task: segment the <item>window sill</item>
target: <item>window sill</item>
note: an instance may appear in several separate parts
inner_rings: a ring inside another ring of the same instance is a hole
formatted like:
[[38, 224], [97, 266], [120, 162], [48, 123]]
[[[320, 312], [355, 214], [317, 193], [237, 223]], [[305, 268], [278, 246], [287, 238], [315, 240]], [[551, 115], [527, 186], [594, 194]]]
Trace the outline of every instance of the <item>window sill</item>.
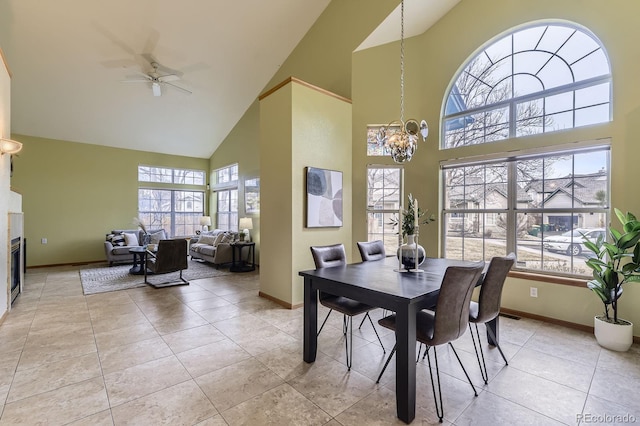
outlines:
[[512, 271], [507, 275], [510, 277], [530, 280], [571, 286], [578, 287], [582, 287], [586, 288], [587, 279], [575, 278], [556, 276], [546, 275], [520, 271]]

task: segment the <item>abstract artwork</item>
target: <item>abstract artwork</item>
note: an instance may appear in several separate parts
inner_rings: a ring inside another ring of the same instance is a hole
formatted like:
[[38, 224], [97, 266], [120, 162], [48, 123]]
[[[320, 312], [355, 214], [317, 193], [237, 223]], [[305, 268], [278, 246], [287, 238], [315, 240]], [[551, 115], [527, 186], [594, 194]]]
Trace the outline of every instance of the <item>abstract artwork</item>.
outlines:
[[313, 227], [341, 227], [343, 222], [342, 176], [342, 172], [310, 167], [306, 167], [307, 199], [307, 205], [306, 226], [310, 228]]

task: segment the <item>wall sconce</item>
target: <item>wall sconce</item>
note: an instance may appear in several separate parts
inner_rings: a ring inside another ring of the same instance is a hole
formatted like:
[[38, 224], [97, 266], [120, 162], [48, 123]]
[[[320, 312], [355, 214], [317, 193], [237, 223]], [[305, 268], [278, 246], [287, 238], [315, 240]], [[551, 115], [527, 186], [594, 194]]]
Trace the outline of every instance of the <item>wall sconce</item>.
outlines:
[[242, 233], [243, 237], [243, 241], [251, 242], [250, 241], [250, 229], [253, 229], [252, 218], [248, 218], [247, 217], [243, 218], [240, 218], [239, 223], [239, 229], [243, 229]]
[[12, 140], [8, 139], [0, 138], [0, 155], [8, 154], [12, 155], [17, 153], [21, 151], [23, 145], [19, 142]]
[[199, 221], [199, 222], [203, 229], [201, 230], [205, 231], [208, 231], [208, 228], [211, 224], [211, 217], [209, 216], [202, 216]]

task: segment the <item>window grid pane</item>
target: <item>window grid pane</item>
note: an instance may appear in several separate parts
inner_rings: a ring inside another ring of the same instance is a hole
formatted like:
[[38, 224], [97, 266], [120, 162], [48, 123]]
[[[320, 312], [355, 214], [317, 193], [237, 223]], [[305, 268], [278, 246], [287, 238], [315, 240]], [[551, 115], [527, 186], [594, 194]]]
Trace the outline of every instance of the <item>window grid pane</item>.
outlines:
[[[590, 275], [585, 263], [587, 255], [583, 234], [594, 240], [600, 235], [604, 236], [609, 213], [609, 148], [600, 148], [583, 152], [554, 154], [527, 159], [510, 159], [506, 163], [452, 167], [444, 170], [444, 252], [446, 257], [469, 260], [486, 260], [515, 250], [518, 258], [517, 268], [544, 273], [586, 277]], [[509, 186], [510, 175], [516, 180], [515, 185]]]
[[[475, 57], [471, 58], [457, 77], [447, 98], [443, 119], [442, 149], [478, 144], [607, 122], [611, 120], [610, 66], [602, 46], [595, 37], [569, 25], [555, 23], [539, 25], [514, 32], [489, 45]], [[515, 117], [509, 117], [508, 110], [515, 110]], [[548, 46], [557, 46], [549, 51]], [[510, 120], [514, 122], [514, 126], [509, 125]]]

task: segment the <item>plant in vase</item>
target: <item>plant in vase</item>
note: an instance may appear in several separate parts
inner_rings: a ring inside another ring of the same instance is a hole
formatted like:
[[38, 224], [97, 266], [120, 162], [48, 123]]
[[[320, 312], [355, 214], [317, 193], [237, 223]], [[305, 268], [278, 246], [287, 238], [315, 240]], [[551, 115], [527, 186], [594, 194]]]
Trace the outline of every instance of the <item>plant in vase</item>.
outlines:
[[[424, 262], [426, 253], [423, 247], [415, 242], [416, 226], [429, 224], [431, 222], [435, 221], [435, 214], [426, 215], [428, 211], [418, 207], [418, 202], [411, 193], [408, 196], [408, 203], [407, 208], [402, 210], [397, 217], [392, 218], [390, 224], [394, 227], [399, 226], [400, 230], [398, 232], [402, 235], [401, 245], [398, 250], [398, 256], [407, 270], [415, 268], [416, 264], [416, 250], [418, 253], [418, 265]], [[407, 238], [407, 243], [402, 245], [405, 235]], [[400, 222], [400, 215], [402, 218]]]
[[133, 217], [133, 224], [139, 227], [142, 231], [143, 232], [142, 237], [142, 241], [138, 242], [143, 246], [147, 246], [148, 245], [150, 241], [150, 237], [148, 233], [147, 232], [145, 224], [137, 217]]
[[[627, 351], [633, 342], [633, 323], [618, 317], [618, 301], [623, 292], [622, 284], [640, 281], [640, 223], [632, 213], [623, 214], [619, 209], [614, 209], [617, 217], [623, 227], [622, 232], [609, 226], [609, 233], [613, 243], [606, 242], [601, 235], [595, 242], [583, 235], [585, 239], [584, 246], [596, 255], [586, 260], [586, 265], [593, 270], [593, 279], [587, 283], [588, 288], [598, 295], [604, 304], [605, 310], [604, 315], [596, 316], [594, 320], [594, 331], [596, 339], [600, 345], [609, 349], [620, 351]], [[610, 307], [613, 314], [611, 317]]]

